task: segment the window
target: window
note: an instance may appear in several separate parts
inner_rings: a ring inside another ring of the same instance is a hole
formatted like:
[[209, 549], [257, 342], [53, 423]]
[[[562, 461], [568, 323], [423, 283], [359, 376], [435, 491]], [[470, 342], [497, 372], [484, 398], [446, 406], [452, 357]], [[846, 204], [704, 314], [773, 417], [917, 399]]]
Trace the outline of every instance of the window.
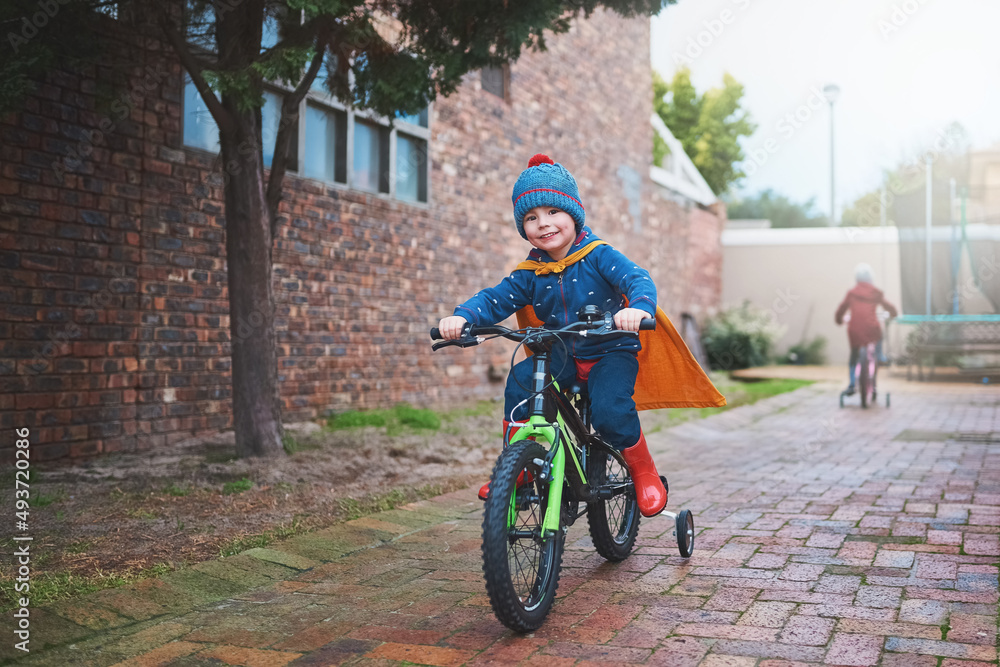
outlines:
[[[328, 70], [325, 65], [303, 101], [294, 131], [287, 169], [309, 178], [418, 203], [428, 202], [429, 193], [429, 107], [413, 114], [398, 114], [392, 124], [386, 119], [344, 107], [326, 91], [325, 82]], [[185, 79], [183, 141], [185, 146], [216, 152], [220, 150], [218, 128], [190, 79]], [[281, 90], [275, 86], [265, 91], [261, 112], [264, 167], [271, 166], [283, 99]]]
[[483, 90], [493, 94], [507, 101], [509, 93], [510, 77], [509, 65], [505, 64], [499, 67], [484, 67], [481, 71], [481, 85]]
[[[218, 128], [211, 114], [190, 78], [185, 78], [183, 144], [187, 146], [215, 152], [220, 152]], [[265, 167], [270, 167], [273, 157], [275, 143], [280, 122], [280, 111], [283, 97], [279, 94], [269, 90], [264, 92], [264, 104], [261, 110], [262, 129], [261, 134], [263, 159]], [[293, 139], [289, 150], [288, 171], [298, 171], [298, 127], [293, 129]]]
[[213, 118], [204, 101], [191, 80], [186, 77], [184, 95], [183, 140], [185, 145], [218, 153], [220, 149], [218, 129]]
[[344, 112], [307, 103], [305, 119], [305, 132], [308, 139], [305, 143], [303, 171], [304, 176], [319, 180], [342, 183], [347, 181], [346, 168], [347, 118]]

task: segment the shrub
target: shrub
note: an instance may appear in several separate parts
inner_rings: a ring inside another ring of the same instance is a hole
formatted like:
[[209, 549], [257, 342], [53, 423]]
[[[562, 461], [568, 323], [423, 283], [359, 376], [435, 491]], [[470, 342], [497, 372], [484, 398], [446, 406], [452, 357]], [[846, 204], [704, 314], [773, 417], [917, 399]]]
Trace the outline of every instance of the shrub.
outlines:
[[704, 347], [712, 369], [733, 370], [768, 364], [773, 343], [784, 333], [784, 327], [774, 322], [768, 312], [751, 305], [749, 301], [745, 301], [741, 306], [727, 309], [708, 321], [703, 336]]
[[825, 347], [827, 342], [824, 336], [818, 336], [807, 343], [805, 342], [794, 345], [789, 348], [786, 360], [787, 363], [799, 365], [821, 365], [826, 363]]

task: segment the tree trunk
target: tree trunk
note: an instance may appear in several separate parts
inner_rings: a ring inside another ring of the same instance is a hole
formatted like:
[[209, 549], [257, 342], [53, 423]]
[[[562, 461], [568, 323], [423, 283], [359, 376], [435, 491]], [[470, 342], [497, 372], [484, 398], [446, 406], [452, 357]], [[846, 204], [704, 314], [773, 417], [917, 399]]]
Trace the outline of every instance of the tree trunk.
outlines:
[[281, 412], [277, 375], [276, 340], [274, 325], [275, 306], [272, 283], [272, 232], [266, 203], [261, 152], [257, 141], [251, 138], [260, 137], [260, 110], [240, 110], [234, 100], [227, 100], [222, 100], [235, 121], [237, 136], [220, 136], [221, 151], [228, 181], [225, 188], [226, 246], [227, 255], [230, 317], [233, 400], [233, 415], [238, 457], [275, 457], [283, 455]]

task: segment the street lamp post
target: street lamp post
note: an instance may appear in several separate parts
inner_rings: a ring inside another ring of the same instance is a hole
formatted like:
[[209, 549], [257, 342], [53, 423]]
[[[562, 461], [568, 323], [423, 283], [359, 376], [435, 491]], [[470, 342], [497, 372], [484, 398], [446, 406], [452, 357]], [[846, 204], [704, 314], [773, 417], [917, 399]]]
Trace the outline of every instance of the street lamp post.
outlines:
[[830, 225], [836, 225], [835, 204], [835, 181], [834, 158], [834, 123], [833, 106], [840, 93], [839, 87], [834, 84], [827, 84], [823, 89], [823, 93], [830, 105], [830, 161], [831, 165], [830, 170], [831, 189], [830, 200]]

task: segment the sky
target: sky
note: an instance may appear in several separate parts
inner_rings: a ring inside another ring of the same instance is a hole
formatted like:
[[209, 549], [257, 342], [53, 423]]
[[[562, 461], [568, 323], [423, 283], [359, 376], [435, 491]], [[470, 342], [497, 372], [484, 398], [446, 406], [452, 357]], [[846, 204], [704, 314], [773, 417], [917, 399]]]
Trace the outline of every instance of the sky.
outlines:
[[837, 84], [841, 91], [834, 105], [834, 185], [837, 215], [861, 195], [878, 187], [884, 169], [891, 168], [931, 147], [953, 120], [963, 124], [973, 149], [1000, 144], [1000, 1], [990, 0], [682, 0], [665, 8], [652, 22], [651, 56], [653, 67], [669, 81], [678, 67], [687, 62], [698, 92], [719, 86], [726, 71], [746, 87], [743, 102], [759, 129], [743, 142], [747, 176], [734, 193], [747, 196], [769, 187], [799, 203], [815, 197], [816, 213], [830, 213], [830, 108], [821, 91], [826, 84]]

